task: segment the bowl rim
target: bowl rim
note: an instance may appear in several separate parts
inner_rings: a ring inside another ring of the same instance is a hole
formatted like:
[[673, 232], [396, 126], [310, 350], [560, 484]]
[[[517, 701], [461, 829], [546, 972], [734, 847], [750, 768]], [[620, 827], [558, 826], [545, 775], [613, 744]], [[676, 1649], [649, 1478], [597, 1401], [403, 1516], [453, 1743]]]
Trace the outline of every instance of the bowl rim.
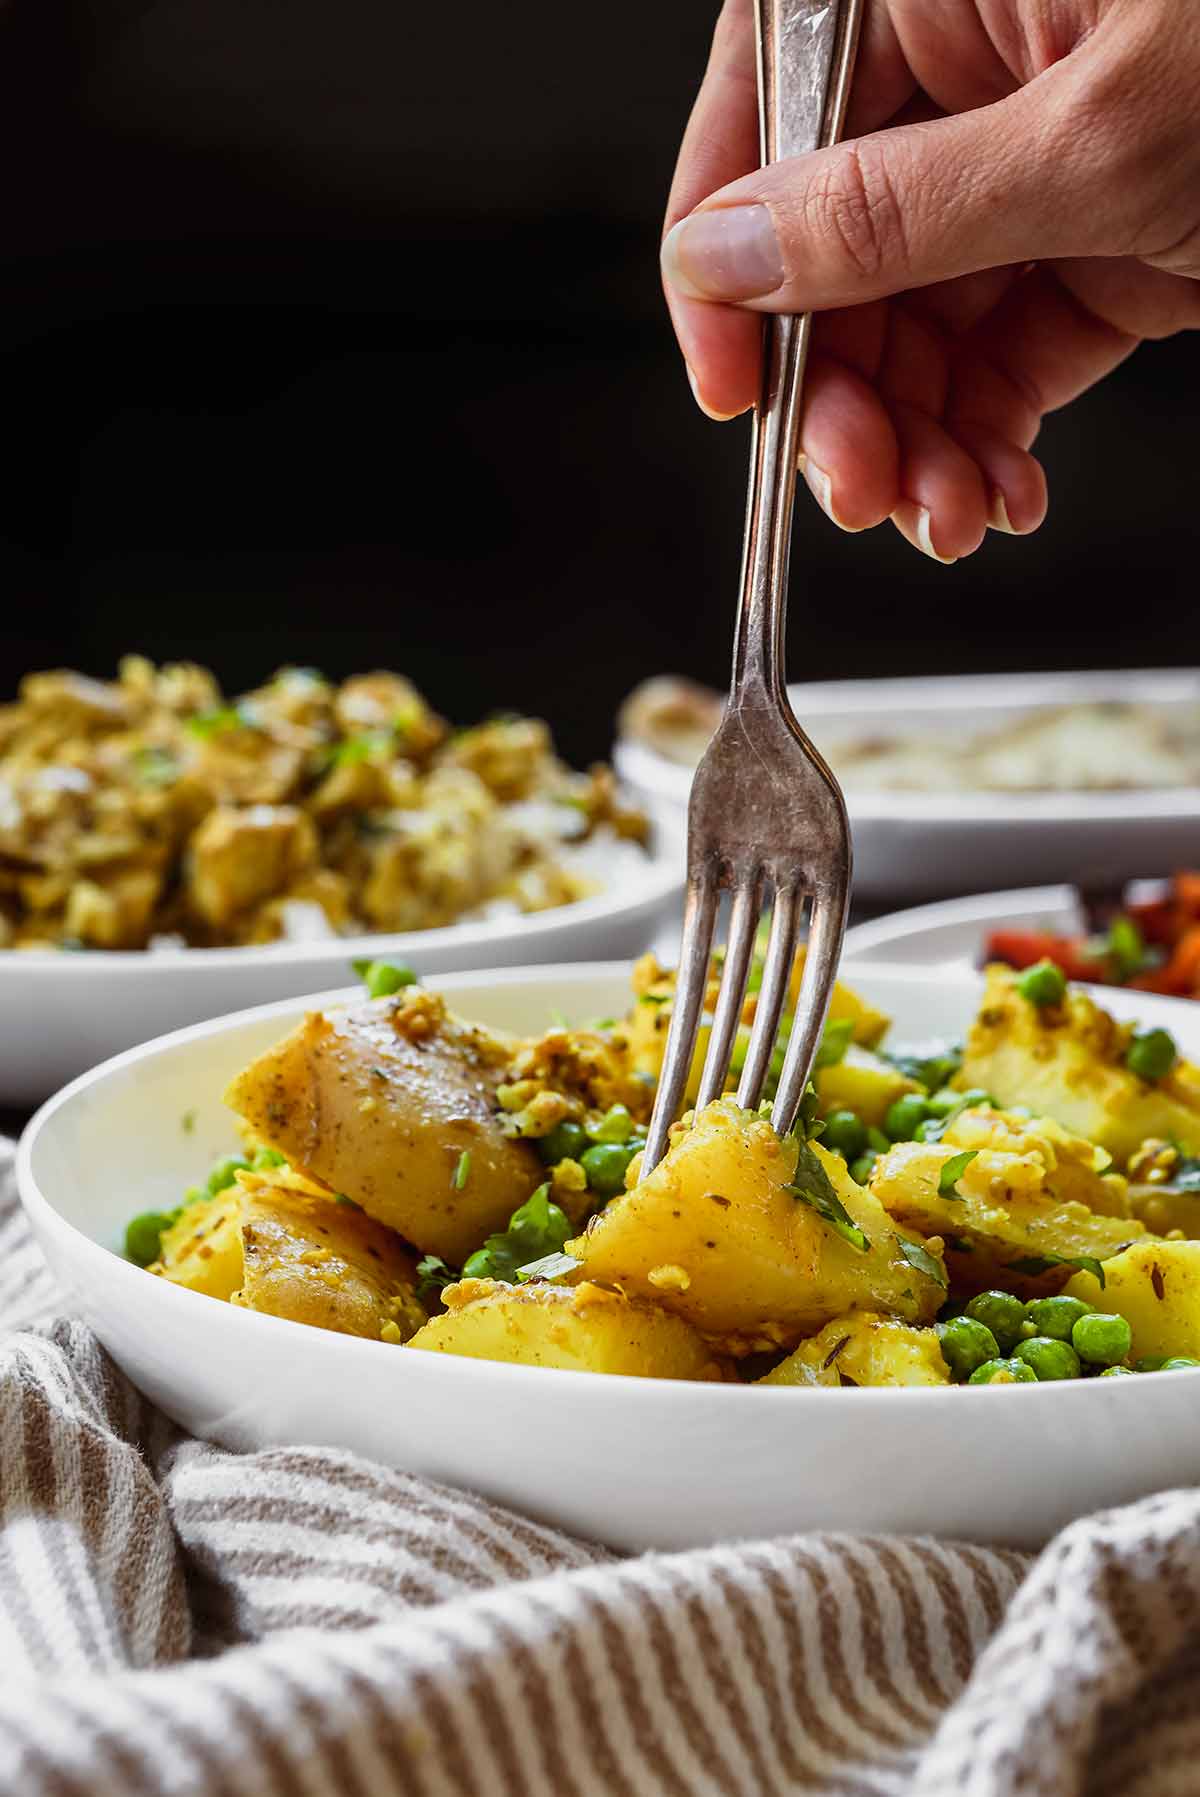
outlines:
[[[854, 1405], [846, 1414], [871, 1414], [874, 1427], [887, 1417], [902, 1423], [915, 1404], [932, 1419], [934, 1404], [1014, 1402], [993, 1387], [869, 1388], [853, 1392], [824, 1387], [779, 1387], [660, 1379], [626, 1374], [592, 1373], [585, 1376], [567, 1369], [526, 1366], [417, 1350], [419, 1361], [400, 1376], [443, 1380], [453, 1389], [457, 1380], [474, 1380], [508, 1389], [514, 1374], [528, 1382], [573, 1382], [568, 1389], [618, 1391], [622, 1402], [647, 1408], [666, 1401], [685, 1414], [725, 1415], [718, 1407], [748, 1401], [762, 1408], [812, 1401]], [[83, 1093], [142, 1061], [251, 1023], [361, 996], [361, 988], [344, 988], [260, 1005], [173, 1031], [133, 1047], [78, 1076], [39, 1108], [20, 1136], [15, 1160], [19, 1198], [36, 1234], [49, 1236], [93, 1277], [125, 1282], [133, 1303], [139, 1290], [150, 1304], [202, 1319], [197, 1306], [213, 1306], [214, 1299], [150, 1277], [67, 1220], [40, 1188], [31, 1166], [37, 1145], [57, 1114]], [[313, 1329], [311, 1325], [222, 1305], [218, 1326], [243, 1335], [244, 1341], [270, 1340], [281, 1346], [299, 1330], [324, 1337], [323, 1353], [343, 1357], [348, 1370], [364, 1352], [395, 1355], [393, 1344]], [[629, 964], [622, 960], [462, 972], [433, 977], [449, 992], [481, 985], [516, 986], [570, 979], [590, 981], [628, 979]], [[962, 968], [935, 969], [849, 961], [842, 970], [848, 979], [885, 979], [900, 985], [927, 986], [931, 971], [962, 988], [978, 988], [980, 976]], [[1020, 1392], [1023, 1403], [1094, 1402], [1079, 1395], [1097, 1381], [1049, 1381], [1040, 1393]], [[1155, 1016], [1190, 1018], [1200, 1028], [1193, 1007], [1183, 1000], [1138, 993]], [[1120, 1381], [1110, 1381], [1109, 1403], [1119, 1403]], [[659, 1395], [666, 1386], [678, 1395], [664, 1401]], [[1102, 997], [1106, 989], [1084, 988]]]
[[[802, 724], [810, 717], [833, 718], [850, 711], [953, 715], [989, 708], [1033, 714], [1065, 703], [1116, 700], [1150, 704], [1200, 703], [1200, 667], [1176, 669], [1095, 670], [1009, 674], [902, 676], [790, 683], [788, 692]], [[854, 820], [874, 824], [1036, 825], [1047, 828], [1078, 823], [1180, 821], [1200, 818], [1200, 786], [1131, 788], [1118, 791], [1068, 791], [1061, 789], [1015, 794], [976, 789], [955, 793], [933, 794], [903, 791], [847, 791], [847, 802]], [[621, 736], [614, 747], [613, 764], [621, 778], [637, 789], [676, 805], [686, 802], [694, 769], [632, 738]]]
[[[1078, 911], [1078, 893], [1068, 882], [985, 892], [893, 909], [847, 930], [844, 947], [847, 957], [875, 955], [929, 929], [977, 924], [1028, 917], [1031, 925], [1039, 913]], [[929, 967], [943, 963], [931, 961], [918, 964]], [[872, 965], [886, 961], [886, 951]], [[1110, 994], [1114, 988], [1105, 987], [1096, 989]], [[906, 961], [897, 965], [918, 965]]]

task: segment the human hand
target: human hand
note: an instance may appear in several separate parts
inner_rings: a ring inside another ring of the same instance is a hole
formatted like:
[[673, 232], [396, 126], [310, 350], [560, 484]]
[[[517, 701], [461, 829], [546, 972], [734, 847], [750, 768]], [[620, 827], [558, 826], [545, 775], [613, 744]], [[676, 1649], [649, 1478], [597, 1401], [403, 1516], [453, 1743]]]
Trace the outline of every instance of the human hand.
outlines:
[[698, 402], [711, 417], [742, 413], [757, 397], [762, 313], [816, 311], [802, 435], [805, 477], [825, 512], [844, 529], [859, 531], [890, 518], [913, 545], [942, 562], [972, 553], [990, 526], [1024, 535], [1046, 514], [1046, 479], [1031, 450], [1044, 415], [1069, 402], [1122, 362], [1140, 342], [1200, 326], [1200, 0], [868, 0], [845, 143], [760, 170], [752, 0], [725, 0], [708, 69], [684, 139], [668, 208], [662, 261], [668, 304]]

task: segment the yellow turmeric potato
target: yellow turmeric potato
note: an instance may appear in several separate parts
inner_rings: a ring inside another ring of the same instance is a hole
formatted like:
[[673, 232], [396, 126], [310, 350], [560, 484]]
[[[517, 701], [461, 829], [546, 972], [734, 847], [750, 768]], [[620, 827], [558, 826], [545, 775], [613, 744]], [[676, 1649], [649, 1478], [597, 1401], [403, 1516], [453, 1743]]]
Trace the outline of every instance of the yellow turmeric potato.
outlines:
[[1163, 1080], [1147, 1083], [1123, 1064], [1134, 1026], [1119, 1023], [1084, 993], [1071, 988], [1062, 1005], [1037, 1006], [1021, 996], [1016, 983], [1020, 976], [1008, 968], [990, 967], [982, 1006], [969, 1034], [957, 1086], [987, 1089], [1001, 1106], [1023, 1104], [1108, 1150], [1121, 1165], [1148, 1136], [1176, 1141], [1191, 1153], [1200, 1152], [1200, 1069], [1183, 1061]]
[[693, 1328], [667, 1311], [586, 1282], [570, 1288], [538, 1283], [517, 1287], [487, 1280], [466, 1280], [445, 1290], [446, 1313], [433, 1318], [410, 1339], [408, 1347], [518, 1364], [681, 1380], [720, 1380], [727, 1370]]
[[189, 1206], [162, 1239], [161, 1258], [150, 1270], [171, 1281], [253, 1310], [352, 1335], [402, 1341], [420, 1327], [427, 1315], [415, 1295], [415, 1261], [392, 1232], [350, 1207], [307, 1189], [288, 1188], [281, 1177], [242, 1172], [234, 1185], [209, 1200]]
[[[644, 1079], [657, 1080], [661, 1069], [676, 980], [674, 971], [664, 970], [652, 955], [645, 956], [635, 965], [633, 975], [635, 1002], [623, 1025], [623, 1034], [629, 1045], [631, 1068]], [[835, 984], [829, 1010], [830, 1022], [853, 1022], [853, 1042], [870, 1049], [885, 1034], [890, 1020], [843, 985]], [[700, 1029], [686, 1089], [686, 1101], [693, 1101], [698, 1091], [710, 1030], [706, 1027]], [[748, 994], [734, 1054], [735, 1070], [747, 1044], [756, 1004], [756, 994]], [[792, 974], [793, 1003], [803, 971], [805, 949], [799, 949]], [[711, 1014], [719, 983], [719, 970], [710, 978], [706, 1009]], [[895, 1088], [892, 1097], [915, 1087], [894, 1071]], [[833, 1097], [826, 1105], [823, 1093], [822, 1100], [828, 1110], [849, 1101]]]
[[496, 1112], [495, 1092], [513, 1048], [512, 1042], [450, 1016], [441, 998], [412, 986], [396, 996], [308, 1017], [293, 1033], [236, 1077], [225, 1100], [247, 1122], [257, 1139], [285, 1154], [289, 1162], [336, 1192], [352, 1197], [366, 1213], [423, 1249], [458, 1265], [529, 1196], [545, 1175], [531, 1146], [503, 1134]]
[[[1052, 1265], [1040, 1270], [1022, 1269], [1014, 1263], [1057, 1257], [1106, 1257], [1145, 1232], [1137, 1220], [1100, 1214], [1075, 1199], [1060, 1201], [1055, 1190], [1056, 1165], [1050, 1145], [1032, 1136], [1023, 1152], [983, 1147], [958, 1177], [952, 1193], [941, 1194], [939, 1187], [943, 1167], [964, 1150], [948, 1133], [941, 1143], [898, 1143], [876, 1163], [869, 1189], [888, 1214], [914, 1230], [942, 1236], [953, 1283], [971, 1291], [996, 1285], [1022, 1293], [1056, 1289], [1070, 1276], [1071, 1268]], [[964, 1113], [963, 1136], [970, 1136], [973, 1130]], [[1078, 1178], [1076, 1168], [1066, 1186]]]
[[[676, 1128], [668, 1155], [645, 1180], [611, 1202], [567, 1250], [583, 1261], [587, 1276], [665, 1306], [735, 1352], [788, 1345], [845, 1311], [857, 1308], [891, 1311], [913, 1321], [929, 1320], [943, 1298], [935, 1247], [926, 1272], [906, 1258], [901, 1240], [921, 1260], [920, 1242], [909, 1242], [869, 1193], [851, 1180], [842, 1161], [819, 1147], [780, 1139], [766, 1121], [740, 1109], [733, 1099], [720, 1099], [698, 1114], [690, 1127]], [[819, 1183], [822, 1175], [870, 1246], [860, 1252], [792, 1189], [801, 1155]]]
[[176, 1284], [223, 1301], [229, 1301], [242, 1282], [244, 1266], [241, 1239], [242, 1210], [238, 1188], [230, 1186], [215, 1196], [186, 1206], [175, 1223], [161, 1236], [160, 1257], [149, 1269]]
[[1103, 1289], [1092, 1273], [1076, 1273], [1064, 1290], [1105, 1312], [1120, 1314], [1129, 1322], [1133, 1335], [1132, 1356], [1200, 1356], [1200, 1241], [1140, 1241], [1104, 1263], [1105, 1283]]
[[1128, 1180], [1116, 1171], [1108, 1151], [1072, 1133], [1050, 1117], [1024, 1117], [983, 1105], [961, 1112], [949, 1122], [941, 1139], [943, 1146], [963, 1149], [986, 1149], [1020, 1155], [1036, 1154], [1045, 1169], [1044, 1192], [1054, 1202], [1079, 1202], [1096, 1213], [1123, 1218], [1131, 1214]]
[[826, 1115], [843, 1108], [855, 1111], [866, 1125], [879, 1127], [891, 1104], [907, 1093], [922, 1090], [918, 1083], [871, 1051], [852, 1042], [841, 1059], [832, 1065], [817, 1070], [814, 1076], [820, 1110]]
[[895, 1318], [862, 1311], [837, 1318], [815, 1336], [804, 1343], [757, 1383], [768, 1385], [938, 1386], [952, 1383], [934, 1330], [914, 1327]]

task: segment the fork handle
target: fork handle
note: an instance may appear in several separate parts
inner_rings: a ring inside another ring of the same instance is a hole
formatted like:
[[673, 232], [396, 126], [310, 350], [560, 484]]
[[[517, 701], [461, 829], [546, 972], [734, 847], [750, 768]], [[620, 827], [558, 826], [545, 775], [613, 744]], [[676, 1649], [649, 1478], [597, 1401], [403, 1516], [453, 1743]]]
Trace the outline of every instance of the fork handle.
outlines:
[[[731, 706], [742, 707], [764, 692], [786, 705], [785, 627], [791, 532], [800, 437], [802, 381], [811, 331], [811, 313], [800, 316], [768, 316], [764, 322], [761, 391], [753, 419], [746, 523], [731, 686]], [[862, 18], [863, 0], [755, 0], [762, 165], [837, 142], [844, 122]]]

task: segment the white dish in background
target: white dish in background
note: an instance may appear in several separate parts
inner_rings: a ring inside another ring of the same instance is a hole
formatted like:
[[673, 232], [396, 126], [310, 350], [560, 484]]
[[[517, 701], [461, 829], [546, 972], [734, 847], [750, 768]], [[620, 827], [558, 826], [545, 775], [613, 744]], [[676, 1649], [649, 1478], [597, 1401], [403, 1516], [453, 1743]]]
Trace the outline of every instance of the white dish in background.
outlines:
[[246, 947], [148, 952], [0, 951], [0, 1105], [33, 1105], [86, 1069], [127, 1048], [174, 1029], [254, 1004], [301, 996], [343, 982], [355, 957], [384, 958], [412, 966], [424, 977], [484, 964], [504, 966], [635, 956], [669, 936], [679, 912], [684, 870], [681, 820], [660, 810], [644, 872], [606, 893], [551, 910], [518, 917], [406, 933]]
[[[1193, 859], [1200, 826], [1200, 789], [1102, 791], [1098, 792], [847, 792], [855, 851], [855, 890], [859, 897], [914, 899], [1068, 878], [1084, 885], [1115, 884], [1124, 879], [1165, 875]], [[837, 681], [794, 685], [788, 688], [797, 717], [819, 748], [832, 754], [840, 741], [898, 733], [940, 736], [960, 721], [970, 735], [1011, 724], [1039, 709], [1117, 699], [1182, 710], [1200, 702], [1200, 671], [1180, 671], [998, 675]], [[686, 807], [693, 770], [631, 740], [621, 740], [612, 757], [620, 777], [643, 801]]]
[[[212, 1157], [235, 1144], [233, 1121], [219, 1100], [227, 1079], [295, 1022], [306, 1007], [289, 1002], [188, 1029], [96, 1068], [44, 1107], [24, 1135], [17, 1160], [20, 1191], [33, 1227], [59, 1280], [115, 1360], [154, 1401], [191, 1431], [240, 1448], [300, 1442], [340, 1446], [403, 1469], [469, 1487], [585, 1536], [627, 1549], [668, 1548], [809, 1529], [922, 1532], [1032, 1548], [1076, 1515], [1200, 1479], [1196, 1374], [1005, 1387], [870, 1390], [731, 1387], [514, 1367], [349, 1338], [228, 1306], [146, 1275], [112, 1252], [131, 1213], [173, 1205]], [[453, 976], [437, 983], [463, 1015], [522, 1032], [540, 1030], [555, 1009], [581, 1020], [619, 1011], [628, 999], [628, 968], [606, 964]], [[843, 970], [853, 986], [896, 1018], [895, 1041], [960, 1035], [979, 998], [979, 978], [864, 965]], [[1190, 1055], [1200, 1056], [1200, 1009], [1174, 1001], [1120, 992], [1105, 996], [1117, 1014], [1167, 1026]]]
[[1087, 928], [1074, 887], [1059, 885], [981, 894], [893, 912], [847, 931], [845, 952], [858, 960], [898, 966], [932, 966], [974, 969], [982, 964], [987, 937], [994, 930], [1011, 928], [1049, 931], [1056, 934], [1075, 935]]

